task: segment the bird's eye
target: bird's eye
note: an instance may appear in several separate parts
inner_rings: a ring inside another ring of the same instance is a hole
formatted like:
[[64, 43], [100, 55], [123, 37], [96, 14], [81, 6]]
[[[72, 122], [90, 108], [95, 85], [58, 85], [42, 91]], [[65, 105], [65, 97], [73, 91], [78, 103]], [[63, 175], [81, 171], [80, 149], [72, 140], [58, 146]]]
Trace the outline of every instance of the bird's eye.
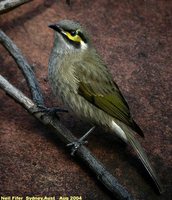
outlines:
[[71, 36], [75, 36], [77, 34], [75, 30], [73, 30], [70, 32]]

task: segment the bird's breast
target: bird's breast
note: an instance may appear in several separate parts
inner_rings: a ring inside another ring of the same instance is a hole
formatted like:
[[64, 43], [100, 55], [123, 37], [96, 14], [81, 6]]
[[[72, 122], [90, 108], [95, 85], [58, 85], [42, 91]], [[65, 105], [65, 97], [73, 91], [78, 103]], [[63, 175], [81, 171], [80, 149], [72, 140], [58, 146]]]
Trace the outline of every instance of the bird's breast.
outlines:
[[[78, 70], [82, 67], [84, 66], [80, 65], [77, 65], [77, 63], [82, 63], [81, 56], [78, 58], [79, 57], [74, 57], [70, 55], [58, 55], [58, 57], [56, 53], [56, 55], [51, 61], [51, 57], [50, 59], [49, 66], [49, 80], [54, 94], [62, 99], [63, 102], [73, 111], [80, 116], [84, 118], [89, 121], [96, 122], [94, 123], [105, 125], [103, 126], [108, 126], [110, 120], [111, 121], [112, 121], [111, 117], [106, 114], [105, 112], [93, 105], [89, 102], [83, 97], [78, 94], [79, 81], [77, 71]], [[74, 68], [77, 66], [79, 68]], [[84, 73], [81, 74], [84, 75]]]
[[73, 93], [77, 92], [78, 88], [78, 82], [79, 82], [75, 75], [75, 69], [74, 62], [71, 60], [73, 59], [72, 55], [64, 55], [66, 54], [61, 55], [56, 54], [56, 56], [49, 64], [49, 81], [51, 85], [53, 92], [55, 95], [59, 95], [63, 97], [66, 94], [64, 93], [75, 92]]

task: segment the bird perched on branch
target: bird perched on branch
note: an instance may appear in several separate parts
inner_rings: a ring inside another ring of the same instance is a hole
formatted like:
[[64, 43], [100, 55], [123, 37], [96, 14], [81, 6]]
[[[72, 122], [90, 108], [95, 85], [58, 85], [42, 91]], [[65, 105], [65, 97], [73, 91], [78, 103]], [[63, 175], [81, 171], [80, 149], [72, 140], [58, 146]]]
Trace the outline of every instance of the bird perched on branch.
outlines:
[[[68, 20], [64, 20], [49, 26], [50, 28], [54, 29], [55, 33], [54, 45], [49, 62], [49, 80], [53, 91], [55, 95], [60, 97], [66, 105], [82, 118], [89, 121], [93, 124], [108, 127], [110, 131], [118, 136], [126, 143], [131, 145], [139, 157], [143, 164], [155, 183], [160, 192], [162, 192], [162, 187], [158, 178], [145, 153], [139, 142], [135, 137], [135, 132], [142, 136], [143, 136], [143, 132], [132, 118], [128, 105], [117, 85], [113, 80], [111, 75], [102, 59], [96, 51], [87, 32], [79, 23]], [[93, 127], [82, 137], [77, 141], [72, 143], [74, 147], [73, 153], [84, 141], [85, 138], [93, 131], [94, 127]]]

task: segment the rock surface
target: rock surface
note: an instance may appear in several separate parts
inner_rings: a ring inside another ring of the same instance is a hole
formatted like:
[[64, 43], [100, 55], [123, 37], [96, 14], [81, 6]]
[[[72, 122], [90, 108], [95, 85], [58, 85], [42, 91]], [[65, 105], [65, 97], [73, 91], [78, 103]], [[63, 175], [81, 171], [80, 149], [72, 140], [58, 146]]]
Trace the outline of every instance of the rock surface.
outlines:
[[[99, 129], [90, 137], [88, 147], [113, 175], [117, 177], [122, 185], [138, 200], [168, 200], [172, 199], [170, 190], [172, 186], [171, 168], [172, 132], [172, 106], [171, 102], [172, 96], [172, 59], [171, 55], [172, 49], [172, 1], [155, 0], [145, 1], [130, 1], [111, 0], [87, 1], [73, 0], [70, 8], [64, 1], [45, 1], [37, 0], [26, 4], [0, 16], [0, 25], [2, 30], [16, 43], [33, 67], [44, 94], [47, 106], [62, 105], [53, 96], [47, 81], [48, 58], [53, 44], [53, 31], [48, 28], [48, 24], [65, 19], [74, 19], [85, 25], [91, 34], [96, 47], [106, 62], [115, 80], [121, 89], [129, 104], [134, 117], [145, 133], [145, 139], [139, 139], [145, 149], [165, 188], [164, 195], [158, 196], [150, 180], [138, 161], [132, 154], [129, 147], [125, 146], [103, 130]], [[82, 196], [82, 200], [108, 200], [113, 199], [111, 196], [95, 178], [83, 163], [69, 156], [69, 152], [62, 143], [54, 138], [49, 130], [44, 127], [4, 93], [0, 89], [0, 195], [6, 196], [10, 195], [25, 196], [57, 196], [57, 200], [61, 196]], [[29, 92], [24, 79], [13, 60], [4, 48], [0, 45], [0, 74], [4, 75], [10, 82], [29, 96]], [[62, 114], [61, 119], [66, 126], [75, 133], [78, 137], [90, 127], [72, 114]]]

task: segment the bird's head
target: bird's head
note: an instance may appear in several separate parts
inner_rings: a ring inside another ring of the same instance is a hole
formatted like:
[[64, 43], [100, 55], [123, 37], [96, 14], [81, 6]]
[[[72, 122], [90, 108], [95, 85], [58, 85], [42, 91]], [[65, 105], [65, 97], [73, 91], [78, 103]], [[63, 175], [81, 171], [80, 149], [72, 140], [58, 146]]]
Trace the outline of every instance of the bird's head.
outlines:
[[59, 47], [61, 44], [61, 47], [73, 50], [83, 50], [87, 49], [90, 45], [90, 41], [89, 36], [85, 29], [77, 22], [76, 22], [69, 20], [63, 20], [58, 23], [56, 23], [48, 26], [51, 28], [54, 30], [55, 30], [55, 40], [57, 40], [59, 44], [58, 43]]

